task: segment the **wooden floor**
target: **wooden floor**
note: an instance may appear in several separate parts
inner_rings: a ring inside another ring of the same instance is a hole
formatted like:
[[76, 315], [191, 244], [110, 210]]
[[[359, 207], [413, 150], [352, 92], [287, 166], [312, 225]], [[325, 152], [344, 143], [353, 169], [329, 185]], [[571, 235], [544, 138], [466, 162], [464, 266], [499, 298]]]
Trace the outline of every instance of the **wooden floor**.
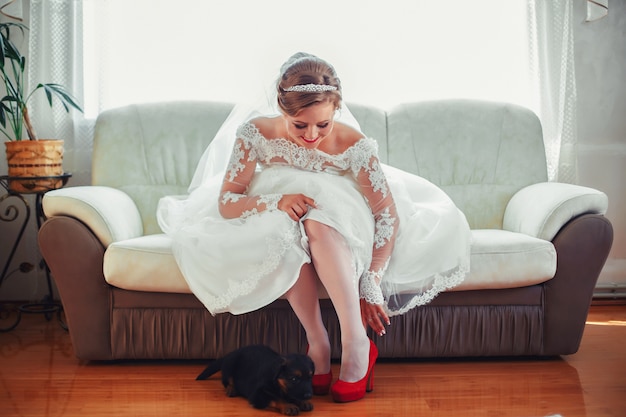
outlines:
[[[626, 305], [594, 305], [591, 310], [580, 350], [574, 355], [548, 360], [501, 360], [381, 362], [376, 365], [375, 390], [360, 401], [347, 404], [334, 404], [329, 396], [314, 397], [314, 411], [303, 415], [318, 416], [545, 416], [626, 416]], [[13, 332], [0, 333], [0, 416], [79, 416], [84, 417], [163, 416], [272, 416], [275, 412], [254, 410], [241, 398], [226, 398], [218, 376], [206, 381], [195, 381], [195, 377], [206, 365], [202, 362], [132, 362], [105, 364], [81, 362], [74, 357], [68, 333], [61, 329], [55, 321], [48, 322], [42, 315], [27, 315]], [[338, 364], [333, 364], [333, 371], [338, 374]]]

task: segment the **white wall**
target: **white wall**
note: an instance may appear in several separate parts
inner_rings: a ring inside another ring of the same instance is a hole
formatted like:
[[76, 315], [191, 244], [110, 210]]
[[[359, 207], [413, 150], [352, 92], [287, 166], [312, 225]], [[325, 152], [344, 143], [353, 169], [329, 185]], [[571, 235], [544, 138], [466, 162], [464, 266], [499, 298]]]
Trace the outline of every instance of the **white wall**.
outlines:
[[610, 0], [608, 16], [593, 22], [585, 22], [586, 12], [586, 1], [576, 0], [574, 11], [574, 29], [575, 57], [578, 103], [578, 144], [579, 184], [603, 190], [609, 196], [609, 208], [607, 214], [613, 225], [614, 231], [614, 242], [609, 258], [599, 280], [599, 285], [610, 285], [617, 284], [626, 286], [626, 82], [626, 0]]

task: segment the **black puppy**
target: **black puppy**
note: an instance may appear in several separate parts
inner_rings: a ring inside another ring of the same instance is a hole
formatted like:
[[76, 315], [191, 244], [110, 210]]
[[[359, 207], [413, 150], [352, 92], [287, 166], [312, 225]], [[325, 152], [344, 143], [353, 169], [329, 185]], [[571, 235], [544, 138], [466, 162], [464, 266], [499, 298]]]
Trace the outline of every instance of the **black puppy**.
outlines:
[[222, 376], [222, 382], [226, 390], [226, 395], [230, 397], [241, 396], [247, 399], [252, 406], [258, 409], [274, 408], [286, 415], [298, 415], [300, 411], [311, 411], [313, 407], [312, 403], [308, 401], [312, 396], [312, 377], [314, 373], [314, 364], [308, 356], [300, 354], [281, 355], [265, 345], [252, 345], [238, 349], [211, 363], [206, 368], [196, 379], [203, 380], [221, 370]]

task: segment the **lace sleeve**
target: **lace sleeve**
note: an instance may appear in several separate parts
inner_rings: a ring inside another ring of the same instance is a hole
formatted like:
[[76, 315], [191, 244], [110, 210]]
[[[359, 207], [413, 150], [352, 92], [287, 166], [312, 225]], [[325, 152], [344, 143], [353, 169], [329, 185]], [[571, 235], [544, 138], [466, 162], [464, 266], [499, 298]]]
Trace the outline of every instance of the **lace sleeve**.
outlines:
[[360, 279], [360, 297], [373, 304], [383, 304], [384, 300], [380, 286], [381, 281], [388, 266], [396, 238], [399, 222], [395, 204], [377, 154], [376, 142], [371, 139], [362, 139], [352, 148], [351, 161], [352, 171], [360, 187], [361, 191], [368, 202], [375, 220], [375, 232], [372, 253], [372, 261], [369, 268]]
[[283, 198], [281, 194], [272, 194], [256, 196], [247, 196], [247, 189], [255, 173], [257, 158], [254, 149], [255, 138], [249, 135], [250, 129], [246, 129], [247, 125], [243, 125], [237, 132], [238, 137], [235, 143], [224, 177], [220, 195], [219, 206], [220, 214], [226, 218], [245, 218], [266, 210], [277, 210], [279, 201]]

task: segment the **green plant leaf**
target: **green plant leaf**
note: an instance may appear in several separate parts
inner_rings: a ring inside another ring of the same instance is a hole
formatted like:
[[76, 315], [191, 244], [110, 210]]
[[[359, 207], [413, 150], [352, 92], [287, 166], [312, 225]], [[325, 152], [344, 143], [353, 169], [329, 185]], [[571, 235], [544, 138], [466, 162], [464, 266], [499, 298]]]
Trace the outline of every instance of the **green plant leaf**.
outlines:
[[44, 88], [48, 101], [49, 105], [52, 106], [52, 95], [56, 96], [61, 102], [67, 113], [70, 110], [68, 105], [82, 112], [83, 111], [81, 107], [71, 95], [67, 91], [62, 85], [54, 83], [49, 83], [45, 84], [40, 84], [35, 88]]
[[2, 98], [1, 102], [4, 104], [6, 102], [14, 102], [14, 103], [18, 102], [17, 98], [13, 96], [8, 95], [3, 98]]
[[4, 129], [0, 130], [9, 140], [22, 140], [23, 132], [25, 127], [29, 139], [37, 139], [32, 128], [27, 106], [32, 95], [39, 89], [44, 89], [49, 106], [53, 106], [55, 97], [59, 100], [67, 113], [71, 107], [83, 112], [81, 107], [72, 96], [62, 85], [54, 83], [38, 84], [28, 95], [24, 94], [24, 84], [27, 58], [23, 56], [18, 47], [13, 43], [11, 38], [12, 32], [19, 30], [23, 36], [28, 28], [21, 23], [7, 22], [0, 22], [0, 75], [6, 89], [6, 96], [0, 100], [0, 125], [5, 126], [9, 125], [12, 135], [11, 137]]
[[2, 64], [4, 67], [4, 62], [6, 58], [20, 62], [23, 57], [17, 48], [10, 39], [11, 29], [13, 27], [19, 28], [23, 36], [25, 34], [25, 30], [27, 27], [21, 24], [17, 23], [10, 23], [0, 23], [0, 36], [1, 50]]
[[5, 47], [4, 36], [0, 36], [0, 67], [4, 68], [5, 54]]

